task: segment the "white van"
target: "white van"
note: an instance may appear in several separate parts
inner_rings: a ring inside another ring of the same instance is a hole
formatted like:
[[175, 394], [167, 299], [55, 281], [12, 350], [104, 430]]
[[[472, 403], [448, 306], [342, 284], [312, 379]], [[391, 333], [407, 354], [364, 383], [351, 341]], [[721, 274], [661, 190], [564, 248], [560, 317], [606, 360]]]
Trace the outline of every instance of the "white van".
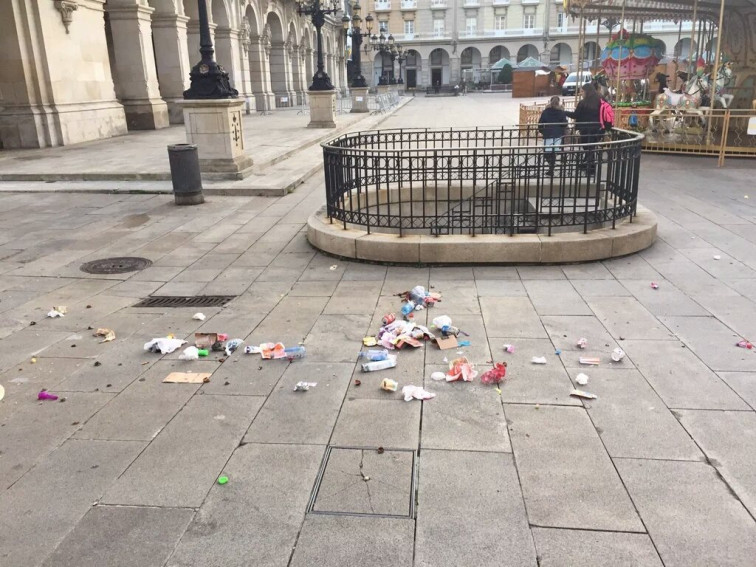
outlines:
[[582, 81], [579, 86], [590, 83], [592, 80], [592, 74], [588, 71], [584, 71], [582, 72], [573, 72], [568, 75], [562, 86], [562, 95], [566, 96], [575, 95], [579, 81]]

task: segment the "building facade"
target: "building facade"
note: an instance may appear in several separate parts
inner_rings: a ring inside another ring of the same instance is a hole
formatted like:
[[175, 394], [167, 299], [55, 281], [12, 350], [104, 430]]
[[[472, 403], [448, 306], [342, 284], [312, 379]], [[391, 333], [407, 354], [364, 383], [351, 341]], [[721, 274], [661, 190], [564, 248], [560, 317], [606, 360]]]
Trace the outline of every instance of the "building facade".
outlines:
[[[560, 64], [571, 70], [578, 68], [578, 22], [564, 13], [562, 0], [368, 0], [368, 5], [362, 7], [375, 17], [374, 34], [393, 35], [396, 42], [404, 46], [407, 57], [402, 69], [402, 76], [407, 88], [454, 84], [461, 81], [464, 69], [486, 69], [503, 57], [518, 62], [531, 56], [549, 65]], [[690, 40], [690, 23], [647, 22], [642, 30], [665, 42], [668, 53], [685, 54], [685, 42]], [[595, 61], [610, 35], [607, 29], [593, 22], [587, 24], [583, 60]], [[389, 56], [369, 53], [363, 60], [363, 75], [372, 78], [371, 84], [376, 84], [382, 74], [398, 74], [398, 65], [392, 65]]]
[[[0, 149], [56, 146], [121, 135], [130, 130], [155, 129], [184, 121], [179, 101], [189, 85], [189, 71], [199, 60], [198, 0], [3, 0], [0, 9]], [[308, 17], [298, 16], [295, 0], [202, 0], [207, 4], [216, 60], [227, 69], [232, 84], [246, 100], [248, 112], [303, 103], [317, 63], [315, 29]], [[330, 17], [323, 31], [324, 64], [337, 89], [345, 84], [344, 37], [338, 17]]]

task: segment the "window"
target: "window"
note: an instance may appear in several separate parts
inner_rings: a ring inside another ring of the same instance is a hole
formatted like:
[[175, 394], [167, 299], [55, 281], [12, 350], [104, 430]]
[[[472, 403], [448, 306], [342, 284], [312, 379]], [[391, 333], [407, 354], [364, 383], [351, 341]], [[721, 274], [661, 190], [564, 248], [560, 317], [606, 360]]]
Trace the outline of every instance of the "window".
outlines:
[[560, 28], [566, 28], [568, 24], [568, 22], [567, 15], [563, 12], [558, 10], [557, 15], [557, 27]]
[[477, 17], [467, 17], [466, 20], [466, 29], [467, 35], [475, 35], [477, 31]]
[[379, 36], [382, 32], [384, 35], [388, 35], [389, 31], [388, 30], [388, 21], [380, 21], [379, 24]]
[[414, 36], [415, 30], [415, 24], [414, 20], [408, 20], [404, 22], [404, 31], [405, 37], [411, 38]]
[[502, 15], [496, 15], [495, 18], [494, 25], [494, 29], [499, 31], [501, 30], [505, 30], [506, 28], [506, 16]]
[[535, 27], [535, 14], [525, 14], [523, 17], [523, 28], [526, 29], [534, 29]]
[[435, 37], [443, 37], [445, 29], [445, 21], [442, 19], [434, 19], [433, 24], [433, 31]]

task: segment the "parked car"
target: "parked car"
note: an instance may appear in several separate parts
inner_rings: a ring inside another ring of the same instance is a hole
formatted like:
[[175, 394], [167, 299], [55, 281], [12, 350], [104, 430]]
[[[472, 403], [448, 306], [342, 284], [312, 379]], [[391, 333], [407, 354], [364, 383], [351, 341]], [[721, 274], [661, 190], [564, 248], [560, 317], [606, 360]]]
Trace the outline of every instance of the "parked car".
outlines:
[[588, 70], [583, 72], [573, 72], [568, 75], [562, 86], [562, 95], [566, 96], [575, 95], [579, 81], [582, 88], [582, 85], [590, 83], [592, 80], [592, 75]]

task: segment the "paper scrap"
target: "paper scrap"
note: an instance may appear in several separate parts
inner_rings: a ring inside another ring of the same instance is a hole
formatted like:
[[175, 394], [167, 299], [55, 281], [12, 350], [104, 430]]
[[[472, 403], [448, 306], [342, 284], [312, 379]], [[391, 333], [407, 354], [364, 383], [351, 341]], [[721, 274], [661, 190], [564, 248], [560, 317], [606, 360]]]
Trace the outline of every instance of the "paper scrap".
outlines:
[[308, 382], [300, 381], [295, 385], [294, 390], [295, 391], [307, 391], [312, 387], [314, 387], [318, 384], [314, 382]]
[[589, 377], [585, 374], [583, 373], [579, 373], [576, 377], [576, 382], [580, 385], [585, 385], [589, 382]]
[[447, 337], [436, 337], [436, 342], [440, 350], [445, 350], [459, 347], [458, 346], [458, 342], [456, 336], [451, 335]]
[[104, 328], [98, 328], [94, 334], [94, 336], [100, 336], [104, 337], [101, 343], [109, 342], [115, 340], [116, 336], [114, 331], [110, 329]]
[[581, 390], [575, 389], [574, 389], [570, 392], [570, 396], [576, 397], [584, 399], [597, 399], [597, 395], [589, 393]]
[[204, 321], [206, 320], [206, 316], [202, 313], [197, 313], [193, 315], [192, 319], [195, 320]]
[[531, 362], [534, 364], [539, 364], [544, 365], [548, 362], [547, 361], [545, 357], [539, 357], [536, 356], [532, 357]]
[[583, 365], [592, 365], [596, 366], [600, 364], [600, 358], [596, 357], [580, 357], [579, 359], [579, 363]]
[[55, 309], [53, 309], [47, 313], [47, 317], [50, 318], [54, 318], [63, 317], [65, 313], [60, 312]]
[[209, 380], [211, 373], [202, 373], [180, 372], [172, 372], [162, 381], [165, 383], [203, 383]]
[[427, 391], [421, 387], [412, 385], [408, 385], [403, 387], [402, 392], [405, 401], [410, 401], [414, 399], [423, 400], [428, 400], [434, 398], [436, 394]]

